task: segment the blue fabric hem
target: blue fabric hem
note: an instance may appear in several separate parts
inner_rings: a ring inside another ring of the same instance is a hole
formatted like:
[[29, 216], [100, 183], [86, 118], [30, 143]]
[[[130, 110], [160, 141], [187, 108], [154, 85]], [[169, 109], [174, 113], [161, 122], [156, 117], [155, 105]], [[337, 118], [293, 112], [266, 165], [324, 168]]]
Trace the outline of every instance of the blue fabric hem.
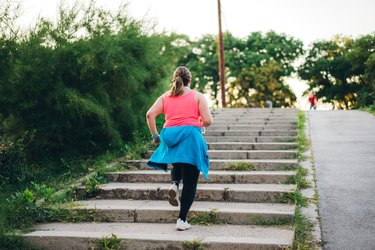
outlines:
[[150, 162], [147, 162], [148, 167], [156, 169], [166, 171], [164, 172], [168, 172], [168, 168], [167, 164], [162, 163], [158, 163], [152, 162], [148, 161]]
[[162, 130], [160, 134], [160, 144], [151, 157], [148, 163], [147, 163], [150, 167], [167, 171], [168, 164], [179, 163], [187, 163], [196, 166], [201, 173], [208, 179], [209, 165], [209, 159], [207, 155], [207, 145], [199, 128], [194, 126], [179, 126], [175, 127], [169, 127]]

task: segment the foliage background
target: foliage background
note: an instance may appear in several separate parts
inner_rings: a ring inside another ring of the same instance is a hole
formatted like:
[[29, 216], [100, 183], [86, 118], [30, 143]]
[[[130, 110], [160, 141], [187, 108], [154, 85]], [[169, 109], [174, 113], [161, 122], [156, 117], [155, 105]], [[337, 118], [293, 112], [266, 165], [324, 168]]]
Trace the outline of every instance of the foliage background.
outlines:
[[72, 156], [93, 155], [107, 150], [118, 148], [125, 143], [133, 140], [133, 132], [138, 128], [143, 128], [145, 111], [166, 86], [172, 71], [177, 61], [178, 48], [170, 44], [178, 36], [153, 33], [148, 32], [142, 23], [128, 18], [125, 7], [119, 9], [118, 13], [113, 14], [97, 7], [91, 2], [88, 6], [75, 5], [71, 8], [60, 8], [59, 17], [56, 23], [41, 18], [36, 25], [26, 33], [11, 31], [9, 27], [18, 27], [12, 22], [15, 18], [6, 13], [0, 19], [3, 29], [0, 38], [0, 86], [1, 128], [6, 137], [12, 140], [19, 137], [28, 131], [33, 131], [33, 140], [29, 143], [30, 154], [34, 160], [64, 154]]

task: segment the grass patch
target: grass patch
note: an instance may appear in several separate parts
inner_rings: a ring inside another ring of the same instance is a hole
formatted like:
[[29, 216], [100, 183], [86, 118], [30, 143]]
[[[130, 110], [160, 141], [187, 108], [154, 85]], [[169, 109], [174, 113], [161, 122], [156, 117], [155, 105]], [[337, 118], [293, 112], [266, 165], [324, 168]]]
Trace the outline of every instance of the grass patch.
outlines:
[[256, 219], [254, 222], [255, 225], [266, 226], [277, 226], [294, 225], [291, 223], [293, 222], [288, 219], [280, 219], [270, 220], [260, 219]]
[[234, 162], [232, 163], [228, 163], [226, 169], [228, 171], [252, 171], [256, 170], [254, 164], [255, 163], [249, 162]]
[[97, 246], [99, 250], [115, 250], [120, 249], [121, 239], [119, 239], [116, 235], [112, 234], [111, 236], [106, 236], [101, 239], [98, 243]]
[[225, 222], [220, 219], [220, 213], [218, 209], [212, 209], [210, 212], [194, 213], [190, 216], [189, 222], [192, 224], [199, 225], [213, 225], [224, 224]]
[[307, 217], [301, 214], [301, 213], [298, 208], [297, 210], [294, 217], [295, 224], [294, 222], [295, 236], [293, 247], [295, 249], [304, 250], [315, 249], [314, 244], [315, 246], [313, 235], [312, 237], [313, 224], [309, 221]]
[[102, 171], [97, 171], [95, 172], [87, 178], [84, 184], [85, 189], [85, 193], [81, 196], [83, 196], [82, 198], [88, 199], [96, 196], [99, 190], [99, 185], [102, 184], [108, 183], [108, 180], [105, 178], [104, 173], [106, 172]]
[[317, 191], [318, 190], [315, 190], [313, 198], [313, 200], [312, 200], [314, 204], [318, 205], [319, 203], [319, 195]]
[[203, 248], [202, 243], [198, 240], [194, 240], [192, 241], [184, 241], [183, 244], [183, 249], [190, 250], [203, 250]]
[[305, 160], [303, 154], [306, 150], [308, 145], [308, 139], [306, 138], [305, 131], [305, 124], [306, 120], [305, 113], [302, 111], [298, 111], [297, 131], [298, 132], [297, 141], [298, 145], [297, 152], [297, 156], [299, 161]]
[[284, 167], [280, 170], [283, 171], [292, 171], [296, 170], [297, 167], [294, 165], [289, 165]]
[[[303, 250], [314, 249], [316, 248], [316, 244], [312, 235], [313, 225], [306, 216], [301, 213], [300, 210], [303, 207], [308, 207], [310, 201], [300, 193], [299, 189], [312, 187], [310, 183], [306, 181], [307, 170], [298, 165], [296, 175], [291, 182], [297, 185], [297, 190], [291, 195], [287, 195], [281, 198], [290, 203], [293, 199], [297, 208], [294, 217], [294, 222], [295, 236], [293, 245], [293, 249]], [[297, 128], [298, 134], [297, 138], [298, 146], [297, 154], [299, 162], [302, 161], [307, 160], [303, 153], [307, 150], [309, 143], [308, 139], [305, 134], [305, 125], [306, 119], [304, 111], [298, 111], [298, 117]]]
[[296, 204], [297, 207], [307, 207], [309, 202], [307, 198], [302, 195], [298, 189], [296, 191], [289, 193], [283, 193], [278, 197], [278, 201], [284, 203], [292, 204]]
[[6, 250], [10, 249], [15, 250], [20, 250], [31, 249], [25, 242], [22, 236], [18, 233], [14, 232], [10, 232], [4, 231], [3, 227], [1, 230], [0, 228], [0, 240], [1, 246], [0, 244], [0, 249]]
[[283, 143], [290, 143], [295, 142], [295, 139], [293, 138], [282, 138], [284, 139], [279, 139], [278, 142]]
[[370, 113], [371, 114], [375, 115], [375, 102], [374, 104], [369, 106], [370, 107], [361, 108], [362, 111], [365, 111]]
[[299, 166], [299, 167], [296, 168], [296, 175], [295, 175], [286, 183], [289, 184], [295, 184], [297, 185], [297, 189], [303, 189], [311, 187], [311, 184], [306, 180], [307, 170]]

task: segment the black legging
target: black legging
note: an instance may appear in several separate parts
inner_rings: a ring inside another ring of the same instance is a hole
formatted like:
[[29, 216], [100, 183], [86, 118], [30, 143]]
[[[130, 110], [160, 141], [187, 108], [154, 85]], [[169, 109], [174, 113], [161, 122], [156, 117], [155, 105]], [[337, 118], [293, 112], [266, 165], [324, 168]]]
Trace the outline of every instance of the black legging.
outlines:
[[173, 167], [171, 172], [172, 182], [178, 185], [183, 178], [183, 188], [181, 196], [181, 205], [180, 209], [179, 218], [186, 221], [186, 217], [189, 210], [194, 200], [196, 192], [199, 175], [199, 171], [196, 166], [190, 164], [182, 163], [174, 163]]

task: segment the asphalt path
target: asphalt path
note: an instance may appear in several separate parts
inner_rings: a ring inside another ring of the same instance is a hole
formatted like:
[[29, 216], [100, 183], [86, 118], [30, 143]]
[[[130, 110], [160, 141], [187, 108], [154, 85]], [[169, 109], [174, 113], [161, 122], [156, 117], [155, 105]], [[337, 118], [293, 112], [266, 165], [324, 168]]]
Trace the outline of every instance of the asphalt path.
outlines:
[[308, 111], [309, 125], [319, 197], [319, 210], [321, 221], [323, 239], [326, 243], [323, 248], [344, 250], [349, 249], [375, 249], [375, 116], [361, 111]]

